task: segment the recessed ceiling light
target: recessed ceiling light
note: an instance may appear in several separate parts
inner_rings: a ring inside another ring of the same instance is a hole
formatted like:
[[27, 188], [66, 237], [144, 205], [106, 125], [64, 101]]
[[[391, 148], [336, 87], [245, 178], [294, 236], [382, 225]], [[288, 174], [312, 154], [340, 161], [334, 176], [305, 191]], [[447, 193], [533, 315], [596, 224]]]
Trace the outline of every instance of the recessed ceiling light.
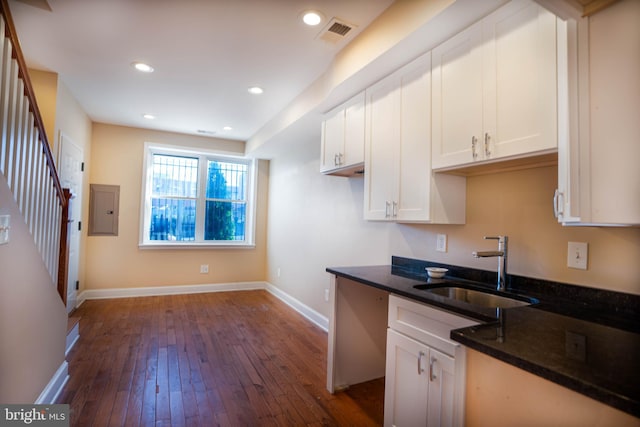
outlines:
[[148, 114], [143, 114], [143, 117], [148, 120], [152, 120], [156, 119], [156, 116], [152, 114], [150, 114], [146, 113]]
[[153, 67], [145, 63], [139, 62], [135, 62], [131, 64], [136, 70], [147, 73], [150, 73], [154, 71]]
[[262, 88], [255, 86], [253, 87], [248, 88], [248, 92], [252, 94], [261, 94], [265, 91]]
[[230, 126], [225, 126], [224, 125], [223, 130], [228, 131], [230, 131], [234, 129]]
[[311, 10], [312, 11], [307, 11], [303, 13], [302, 18], [303, 22], [307, 25], [311, 26], [315, 26], [321, 23], [323, 19], [323, 16], [319, 12]]

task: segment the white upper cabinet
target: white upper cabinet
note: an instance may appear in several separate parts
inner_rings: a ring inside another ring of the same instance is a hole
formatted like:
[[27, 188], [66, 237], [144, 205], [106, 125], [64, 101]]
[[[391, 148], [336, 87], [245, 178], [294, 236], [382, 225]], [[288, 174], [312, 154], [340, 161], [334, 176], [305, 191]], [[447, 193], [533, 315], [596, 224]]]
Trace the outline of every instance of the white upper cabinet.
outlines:
[[560, 114], [567, 126], [561, 126], [561, 136], [558, 155], [558, 187], [555, 200], [556, 214], [560, 223], [567, 225], [597, 225], [601, 226], [640, 225], [640, 169], [637, 164], [640, 157], [640, 39], [639, 19], [640, 3], [636, 0], [622, 0], [587, 18], [568, 19], [569, 33], [567, 74], [566, 99]]
[[431, 170], [430, 118], [431, 80], [431, 55], [427, 53], [366, 90], [365, 173], [365, 219], [404, 222], [465, 223], [465, 197], [466, 183], [464, 177], [450, 176], [435, 176]]
[[523, 0], [510, 3], [437, 47], [433, 51], [433, 155], [432, 164], [434, 169], [450, 169], [475, 163], [549, 153], [557, 151], [557, 114], [556, 17], [535, 3]]
[[364, 162], [364, 134], [365, 126], [364, 91], [343, 104], [326, 114], [322, 124], [321, 167], [321, 172], [329, 174], [350, 175], [362, 170]]

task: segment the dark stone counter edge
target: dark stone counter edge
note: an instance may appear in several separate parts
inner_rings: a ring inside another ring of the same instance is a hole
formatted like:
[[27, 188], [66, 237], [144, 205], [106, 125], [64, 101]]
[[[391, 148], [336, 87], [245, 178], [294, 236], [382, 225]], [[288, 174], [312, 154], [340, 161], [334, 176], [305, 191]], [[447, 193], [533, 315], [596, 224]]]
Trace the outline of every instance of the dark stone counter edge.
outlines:
[[451, 333], [451, 338], [467, 347], [490, 356], [535, 375], [572, 390], [605, 404], [630, 414], [636, 417], [640, 417], [640, 409], [638, 402], [631, 400], [627, 397], [602, 388], [593, 383], [582, 381], [577, 378], [566, 375], [531, 362], [509, 353], [500, 351], [492, 347], [484, 345], [478, 341], [468, 338], [464, 332], [472, 328], [455, 329]]
[[[577, 378], [563, 374], [523, 359], [510, 353], [501, 351], [483, 344], [466, 336], [465, 332], [475, 327], [454, 330], [450, 333], [452, 339], [468, 347], [536, 375], [637, 417], [640, 417], [640, 406], [637, 401]], [[416, 272], [414, 280], [419, 281], [424, 275], [424, 267], [429, 266], [436, 266], [454, 269], [454, 274], [468, 280], [478, 280], [486, 283], [495, 277], [494, 273], [426, 261], [415, 260], [398, 257], [392, 257], [392, 264], [409, 273]], [[497, 319], [475, 313], [469, 313], [452, 306], [428, 299], [418, 298], [413, 294], [355, 275], [346, 273], [338, 268], [327, 268], [326, 272], [421, 302], [472, 317], [489, 324]], [[569, 293], [574, 297], [576, 293], [585, 292], [583, 287], [573, 285], [566, 285]], [[558, 287], [563, 291], [565, 284], [553, 284], [559, 286], [554, 288], [554, 297], [558, 298]], [[638, 300], [635, 296], [631, 296], [631, 310], [635, 309]], [[531, 278], [532, 284], [546, 283], [552, 283]], [[586, 289], [587, 295], [599, 291]], [[607, 294], [616, 294], [618, 293], [602, 290]], [[526, 283], [531, 279], [522, 278]], [[572, 300], [574, 304], [581, 301]]]

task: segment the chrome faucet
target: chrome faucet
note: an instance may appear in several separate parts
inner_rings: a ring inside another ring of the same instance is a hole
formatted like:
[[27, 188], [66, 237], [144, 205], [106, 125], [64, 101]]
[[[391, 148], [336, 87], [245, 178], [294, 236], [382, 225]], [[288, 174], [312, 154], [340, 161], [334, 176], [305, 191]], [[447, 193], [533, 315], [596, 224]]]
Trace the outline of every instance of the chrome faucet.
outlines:
[[506, 277], [508, 237], [506, 236], [485, 236], [484, 239], [491, 240], [498, 240], [498, 251], [481, 251], [473, 252], [472, 255], [477, 258], [490, 257], [498, 257], [497, 282], [497, 291], [506, 291]]

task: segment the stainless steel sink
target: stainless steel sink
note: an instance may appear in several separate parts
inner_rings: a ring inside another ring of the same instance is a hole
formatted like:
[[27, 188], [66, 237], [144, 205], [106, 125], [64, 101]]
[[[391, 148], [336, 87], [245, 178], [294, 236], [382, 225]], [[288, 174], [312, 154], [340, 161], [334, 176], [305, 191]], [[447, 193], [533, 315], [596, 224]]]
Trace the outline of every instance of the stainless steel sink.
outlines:
[[488, 292], [453, 286], [435, 287], [429, 287], [429, 285], [417, 285], [416, 288], [427, 291], [431, 293], [474, 305], [487, 308], [510, 308], [530, 305], [537, 302], [535, 299], [523, 297], [515, 297], [500, 295]]

